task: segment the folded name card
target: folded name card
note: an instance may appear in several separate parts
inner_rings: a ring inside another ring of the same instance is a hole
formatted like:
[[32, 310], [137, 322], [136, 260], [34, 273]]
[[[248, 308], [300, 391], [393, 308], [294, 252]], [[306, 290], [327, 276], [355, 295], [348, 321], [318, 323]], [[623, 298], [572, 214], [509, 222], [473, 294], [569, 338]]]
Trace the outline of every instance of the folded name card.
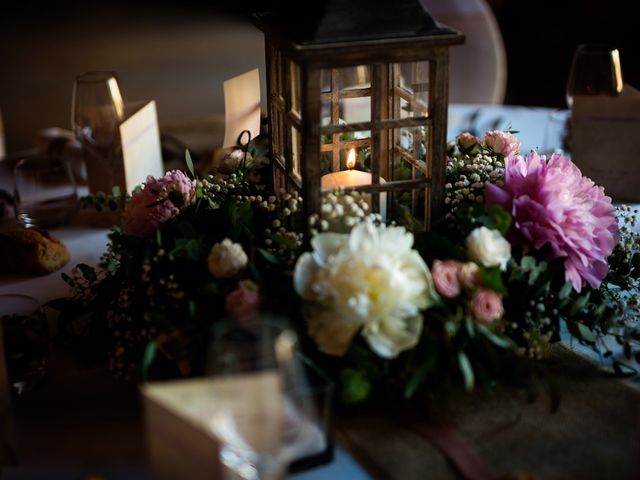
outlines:
[[147, 174], [156, 177], [164, 176], [156, 106], [155, 101], [151, 101], [132, 115], [120, 125], [120, 134], [121, 138], [124, 168], [125, 185], [126, 191], [130, 192], [138, 185], [146, 180]]
[[161, 152], [159, 131], [155, 101], [145, 103], [127, 104], [126, 109], [127, 113], [133, 111], [119, 126], [119, 136], [120, 148], [112, 148], [104, 151], [88, 148], [85, 158], [89, 188], [92, 193], [102, 192], [110, 193], [113, 186], [119, 186], [123, 193], [129, 192], [146, 180], [147, 175], [158, 177], [164, 174]]
[[640, 136], [640, 92], [626, 86], [621, 97], [583, 96], [575, 96], [571, 116], [571, 145], [572, 159], [579, 167], [584, 175], [592, 179], [596, 184], [603, 185], [606, 193], [616, 202], [640, 202], [640, 190], [637, 185], [640, 178], [640, 164], [637, 160], [638, 140]]
[[261, 108], [260, 87], [259, 70], [255, 69], [246, 73], [225, 81], [223, 85], [224, 89], [225, 109], [225, 132], [223, 148], [237, 146], [239, 136], [244, 130], [248, 130], [251, 134], [252, 139], [258, 136], [260, 132], [260, 116]]
[[140, 388], [144, 399], [146, 440], [153, 479], [167, 480], [179, 478], [198, 480], [214, 480], [224, 478], [218, 456], [220, 441], [241, 449], [249, 448], [259, 451], [270, 451], [277, 447], [282, 434], [282, 400], [279, 377], [274, 371], [252, 374], [240, 375], [219, 379], [203, 378], [199, 379], [149, 383]]

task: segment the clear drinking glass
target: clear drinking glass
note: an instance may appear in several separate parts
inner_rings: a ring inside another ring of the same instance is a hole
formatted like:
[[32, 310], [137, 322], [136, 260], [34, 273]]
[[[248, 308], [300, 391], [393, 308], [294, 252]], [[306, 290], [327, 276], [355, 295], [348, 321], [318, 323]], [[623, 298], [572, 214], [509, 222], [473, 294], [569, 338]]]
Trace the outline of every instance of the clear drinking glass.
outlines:
[[567, 104], [571, 109], [574, 95], [594, 95], [617, 96], [622, 93], [623, 85], [623, 80], [619, 53], [617, 49], [609, 45], [599, 44], [581, 44], [576, 49], [574, 54], [566, 89], [566, 96]]
[[76, 184], [69, 164], [63, 160], [55, 157], [43, 156], [36, 156], [21, 159], [14, 168], [14, 188], [16, 217], [26, 227], [36, 226], [46, 228], [56, 227], [67, 223], [77, 210], [78, 197]]
[[244, 479], [265, 480], [285, 478], [288, 464], [302, 455], [327, 450], [326, 432], [318, 418], [311, 389], [297, 350], [297, 337], [293, 331], [267, 321], [257, 321], [250, 324], [228, 324], [216, 331], [210, 348], [208, 369], [214, 386], [209, 426], [220, 442], [220, 459], [223, 465]]
[[88, 72], [77, 77], [74, 84], [71, 117], [72, 129], [83, 148], [91, 192], [103, 191], [109, 193], [114, 185], [124, 186], [122, 178], [118, 178], [114, 166], [121, 161], [122, 152], [120, 142], [119, 126], [125, 118], [125, 107], [116, 76], [114, 72]]
[[0, 349], [1, 375], [6, 376], [6, 380], [12, 395], [21, 395], [32, 390], [43, 380], [46, 374], [46, 364], [49, 347], [49, 331], [46, 317], [38, 301], [31, 297], [17, 294], [0, 295], [0, 328], [2, 329]]

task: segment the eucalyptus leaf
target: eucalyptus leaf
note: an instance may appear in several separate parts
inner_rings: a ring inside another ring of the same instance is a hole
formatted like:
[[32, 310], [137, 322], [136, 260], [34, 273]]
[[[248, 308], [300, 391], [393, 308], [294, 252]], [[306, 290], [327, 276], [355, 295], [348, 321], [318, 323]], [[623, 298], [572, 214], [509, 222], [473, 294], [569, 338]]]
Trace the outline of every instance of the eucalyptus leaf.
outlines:
[[257, 248], [258, 252], [269, 262], [276, 265], [280, 265], [281, 262], [278, 259], [274, 254], [263, 248]]
[[559, 300], [563, 300], [567, 299], [573, 290], [573, 286], [571, 282], [566, 282], [561, 289], [558, 295]]
[[147, 345], [144, 352], [142, 367], [142, 372], [141, 372], [143, 380], [147, 380], [148, 376], [148, 372], [152, 364], [156, 357], [157, 351], [157, 346], [155, 341], [150, 341]]
[[185, 160], [188, 170], [190, 173], [192, 178], [194, 179], [196, 178], [194, 166], [190, 153], [188, 149], [186, 149], [185, 152]]
[[492, 332], [487, 328], [483, 325], [477, 325], [476, 328], [491, 342], [495, 345], [500, 348], [507, 349], [513, 348], [514, 344], [512, 340], [498, 335]]
[[592, 292], [588, 291], [586, 293], [579, 296], [574, 302], [571, 307], [570, 314], [571, 316], [575, 316], [579, 312], [586, 306], [589, 301], [591, 293]]
[[586, 341], [592, 343], [596, 342], [596, 336], [592, 330], [587, 326], [582, 323], [578, 322], [575, 323], [577, 323], [577, 327], [581, 337]]
[[468, 391], [472, 390], [475, 382], [473, 370], [470, 362], [466, 354], [461, 350], [458, 354], [458, 364], [463, 377], [465, 389]]
[[405, 387], [404, 396], [406, 400], [412, 398], [415, 393], [422, 384], [429, 373], [433, 368], [436, 362], [437, 356], [437, 350], [433, 348], [428, 350], [427, 356], [423, 362], [418, 367], [414, 369], [410, 378]]

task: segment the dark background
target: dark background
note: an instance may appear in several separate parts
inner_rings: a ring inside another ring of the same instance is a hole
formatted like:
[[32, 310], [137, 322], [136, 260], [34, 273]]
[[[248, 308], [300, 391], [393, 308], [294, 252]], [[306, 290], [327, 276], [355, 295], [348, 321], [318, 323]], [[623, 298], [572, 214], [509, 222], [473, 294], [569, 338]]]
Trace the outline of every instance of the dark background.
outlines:
[[[53, 125], [68, 128], [71, 87], [79, 55], [84, 55], [82, 70], [111, 69], [109, 61], [132, 52], [138, 63], [121, 66], [114, 62], [128, 98], [143, 99], [152, 85], [177, 93], [159, 103], [160, 125], [167, 117], [179, 120], [221, 110], [220, 101], [201, 94], [221, 85], [221, 78], [228, 78], [264, 61], [262, 51], [249, 52], [251, 41], [244, 47], [241, 40], [248, 36], [255, 45], [255, 37], [246, 22], [251, 13], [288, 2], [289, 8], [304, 15], [310, 0], [242, 0], [221, 2], [197, 0], [167, 0], [127, 2], [122, 0], [92, 3], [87, 1], [43, 2], [24, 0], [5, 4], [0, 8], [0, 109], [3, 113], [9, 152], [27, 147], [38, 128]], [[574, 49], [578, 44], [598, 42], [616, 45], [620, 50], [624, 80], [640, 88], [640, 48], [638, 20], [634, 6], [637, 1], [555, 0], [488, 0], [499, 24], [507, 54], [508, 75], [505, 103], [565, 108], [565, 86]], [[245, 22], [244, 30], [239, 29], [238, 42], [228, 35], [225, 44], [216, 44], [215, 30], [224, 28], [226, 19]], [[87, 39], [95, 44], [96, 38], [104, 38], [106, 61], [100, 64], [101, 53], [92, 48], [79, 49]], [[38, 125], [28, 118], [34, 115], [34, 104], [38, 105], [42, 118]], [[139, 44], [148, 40], [155, 50], [148, 53]], [[223, 65], [215, 56], [221, 51], [227, 51]], [[135, 84], [135, 75], [147, 77]], [[193, 40], [186, 34], [197, 30]], [[62, 72], [66, 61], [69, 72]], [[389, 8], [393, 8], [394, 0], [389, 0]]]

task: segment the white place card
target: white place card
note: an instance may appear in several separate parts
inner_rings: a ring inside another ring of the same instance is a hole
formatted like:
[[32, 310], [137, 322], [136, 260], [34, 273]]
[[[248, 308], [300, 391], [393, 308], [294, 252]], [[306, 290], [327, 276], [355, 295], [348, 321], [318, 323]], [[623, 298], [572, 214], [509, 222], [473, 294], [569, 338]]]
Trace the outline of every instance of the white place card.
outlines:
[[640, 129], [640, 93], [626, 84], [621, 97], [591, 96], [575, 96], [571, 115], [571, 151], [573, 160], [585, 175], [605, 188], [605, 193], [618, 202], [640, 202], [640, 192], [637, 181], [640, 177], [640, 163], [636, 160], [638, 136]]
[[224, 90], [225, 108], [225, 133], [223, 145], [224, 148], [237, 145], [239, 135], [245, 130], [250, 131], [252, 139], [258, 136], [260, 132], [260, 116], [261, 108], [260, 87], [259, 70], [255, 69], [248, 72], [225, 81], [223, 86]]
[[126, 191], [130, 192], [138, 185], [145, 181], [147, 176], [161, 177], [165, 173], [163, 168], [156, 106], [155, 101], [151, 101], [132, 115], [120, 125], [120, 131], [122, 146]]
[[258, 451], [271, 451], [279, 445], [282, 425], [282, 399], [279, 376], [274, 372], [262, 372], [217, 379], [205, 378], [164, 382], [147, 383], [141, 389], [145, 407], [145, 430], [151, 468], [155, 478], [161, 480], [179, 478], [210, 480], [221, 479], [221, 466], [218, 460], [218, 445], [221, 440], [227, 444], [242, 449], [247, 446]]

